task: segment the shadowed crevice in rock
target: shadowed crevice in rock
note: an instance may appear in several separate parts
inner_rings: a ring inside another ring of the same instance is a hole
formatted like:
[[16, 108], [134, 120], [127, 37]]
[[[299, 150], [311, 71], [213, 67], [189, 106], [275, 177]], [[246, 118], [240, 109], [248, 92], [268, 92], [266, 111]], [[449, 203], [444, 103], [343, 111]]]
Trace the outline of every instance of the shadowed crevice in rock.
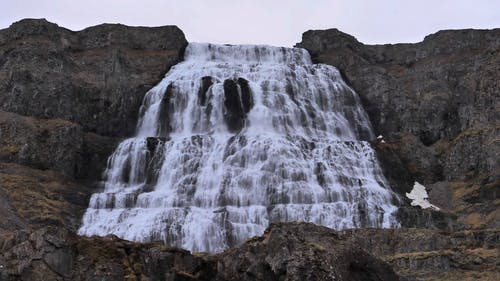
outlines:
[[245, 125], [247, 115], [253, 106], [253, 97], [250, 89], [248, 85], [248, 81], [242, 78], [238, 78], [237, 80], [228, 79], [224, 81], [224, 118], [229, 131], [232, 132], [237, 132], [241, 130]]
[[206, 106], [207, 105], [208, 93], [209, 88], [212, 86], [214, 81], [213, 81], [212, 77], [208, 76], [202, 78], [200, 89], [199, 88], [198, 95], [199, 105], [204, 106]]
[[[148, 153], [146, 160], [147, 165], [146, 172], [146, 185], [143, 190], [147, 191], [149, 189], [153, 190], [155, 184], [156, 184], [159, 177], [159, 173], [163, 164], [164, 160], [164, 145], [171, 139], [167, 137], [149, 137], [146, 138]], [[141, 192], [138, 191], [136, 195], [137, 195]], [[133, 208], [133, 205], [129, 206]]]
[[158, 135], [164, 137], [168, 136], [172, 130], [171, 123], [171, 118], [170, 113], [173, 112], [173, 105], [171, 101], [172, 96], [174, 93], [174, 86], [171, 84], [169, 84], [166, 89], [162, 99], [160, 103], [160, 108], [158, 120], [159, 120], [158, 131]]
[[243, 111], [247, 114], [249, 113], [254, 104], [253, 98], [250, 87], [249, 88], [248, 81], [242, 78], [237, 78], [237, 82], [240, 87], [241, 93], [241, 102], [243, 107]]

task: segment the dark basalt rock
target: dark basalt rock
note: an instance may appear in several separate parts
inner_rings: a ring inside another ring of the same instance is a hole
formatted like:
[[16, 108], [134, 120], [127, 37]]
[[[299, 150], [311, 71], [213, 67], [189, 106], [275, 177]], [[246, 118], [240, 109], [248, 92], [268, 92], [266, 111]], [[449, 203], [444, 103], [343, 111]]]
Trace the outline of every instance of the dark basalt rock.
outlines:
[[158, 134], [161, 136], [168, 136], [168, 135], [172, 130], [170, 122], [171, 121], [170, 114], [173, 110], [173, 106], [174, 106], [171, 102], [171, 98], [173, 94], [174, 85], [170, 84], [169, 84], [166, 89], [162, 99], [160, 103], [159, 120], [161, 120], [161, 122], [159, 122]]
[[142, 244], [125, 241], [114, 236], [82, 238], [62, 228], [48, 227], [42, 228], [32, 233], [24, 232], [16, 232], [5, 238], [0, 238], [0, 260], [2, 280], [169, 280], [361, 280], [401, 280], [389, 265], [374, 257], [355, 245], [352, 240], [341, 239], [337, 233], [329, 229], [309, 224], [281, 224], [271, 226], [262, 237], [256, 238], [233, 250], [217, 255], [192, 254], [186, 251], [157, 244]]
[[0, 225], [0, 240], [3, 232], [22, 230], [31, 230], [40, 228], [49, 225], [61, 227], [76, 231], [81, 222], [81, 218], [88, 205], [92, 189], [66, 177], [57, 172], [46, 170], [39, 170], [12, 163], [0, 163], [0, 210], [1, 214]]
[[187, 251], [171, 248], [156, 244], [141, 244], [121, 240], [114, 236], [85, 238], [79, 237], [64, 229], [52, 227], [45, 227], [32, 233], [22, 232], [17, 232], [6, 239], [0, 239], [0, 247], [2, 251], [0, 255], [0, 276], [2, 281], [27, 280], [210, 280], [215, 269], [213, 263], [192, 255]]
[[171, 139], [167, 137], [147, 137], [146, 140], [147, 147], [149, 152], [146, 161], [148, 166], [145, 168], [146, 178], [146, 182], [147, 186], [143, 189], [147, 190], [152, 188], [157, 181], [164, 159], [165, 154], [164, 153], [163, 144]]
[[492, 217], [491, 206], [499, 206], [494, 197], [487, 198], [479, 205], [469, 205], [463, 209], [463, 186], [478, 186], [482, 189], [492, 190], [500, 176], [500, 146], [493, 136], [498, 136], [500, 99], [497, 78], [500, 74], [500, 29], [484, 30], [455, 30], [441, 31], [428, 36], [420, 44], [364, 45], [351, 36], [336, 29], [305, 32], [298, 47], [306, 48], [310, 53], [314, 62], [331, 64], [339, 68], [344, 78], [360, 96], [363, 104], [369, 115], [377, 135], [382, 134], [387, 144], [377, 147], [377, 152], [386, 176], [391, 182], [392, 188], [403, 196], [411, 189], [414, 181], [418, 181], [429, 188], [439, 182], [449, 182], [452, 189], [447, 210], [459, 213], [459, 221], [478, 221], [469, 218], [479, 216], [489, 226], [498, 225]]
[[199, 105], [204, 106], [208, 105], [207, 104], [207, 102], [208, 96], [207, 96], [209, 88], [213, 85], [213, 81], [212, 77], [208, 76], [204, 77], [202, 77], [201, 86], [198, 93], [199, 103]]
[[242, 78], [238, 78], [236, 83], [240, 86], [241, 94], [241, 101], [243, 108], [244, 113], [249, 113], [254, 104], [253, 98], [250, 87], [249, 88], [248, 81]]
[[139, 107], [145, 93], [160, 80], [169, 68], [180, 60], [187, 43], [182, 32], [175, 26], [148, 28], [106, 24], [75, 32], [60, 27], [45, 20], [30, 20], [19, 21], [0, 33], [0, 190], [1, 214], [7, 217], [0, 224], [0, 232], [21, 229], [36, 229], [44, 225], [55, 225], [74, 230], [78, 227], [82, 215], [88, 205], [89, 197], [105, 169], [107, 159], [119, 141], [115, 136], [123, 137], [131, 134], [135, 128]]
[[242, 107], [241, 98], [240, 94], [238, 90], [238, 86], [236, 82], [229, 79], [224, 81], [224, 110], [225, 108], [224, 118], [229, 130], [233, 132], [238, 131], [243, 128], [245, 119], [245, 115], [244, 111]]
[[187, 43], [182, 32], [175, 26], [149, 28], [107, 24], [88, 28], [78, 32], [67, 30], [45, 20], [26, 19], [12, 24], [9, 28], [0, 30], [0, 112], [0, 135], [0, 161], [17, 163], [38, 169], [59, 171], [66, 176], [91, 182], [100, 179], [108, 158], [117, 142], [112, 136], [124, 137], [132, 134], [135, 128], [140, 104], [146, 91], [159, 81], [168, 69], [179, 61]]
[[147, 148], [150, 153], [154, 153], [157, 149], [157, 148], [160, 143], [164, 143], [169, 140], [169, 138], [163, 137], [148, 137], [146, 138]]
[[132, 134], [136, 125], [138, 109], [145, 93], [160, 80], [169, 68], [180, 60], [187, 42], [181, 30], [174, 26], [168, 26], [151, 28], [141, 27], [131, 27], [115, 24], [106, 24], [88, 28], [78, 32], [67, 30], [45, 20], [34, 20], [30, 19], [14, 23], [9, 28], [0, 30], [0, 110], [46, 119], [58, 118], [68, 120], [78, 124], [86, 131], [108, 136], [127, 136]]
[[341, 239], [335, 231], [327, 228], [305, 223], [289, 223], [287, 224], [273, 224], [266, 231], [262, 237], [253, 238], [240, 247], [222, 254], [218, 264], [218, 271], [216, 277], [222, 280], [400, 280], [399, 276], [386, 264], [380, 260], [370, 255], [351, 241]]
[[153, 280], [419, 280], [431, 278], [438, 280], [474, 279], [497, 280], [499, 275], [496, 267], [498, 258], [497, 251], [500, 241], [499, 230], [484, 230], [460, 231], [452, 233], [427, 229], [356, 229], [337, 232], [327, 228], [307, 223], [280, 223], [271, 225], [262, 236], [253, 238], [239, 246], [220, 254], [212, 255], [198, 253], [192, 254], [187, 251], [152, 243], [136, 243], [122, 240], [112, 235], [104, 237], [79, 237], [64, 228], [44, 227], [32, 232], [16, 231], [0, 237], [0, 280]]
[[224, 118], [230, 132], [237, 132], [242, 129], [245, 125], [246, 119], [247, 114], [253, 106], [253, 97], [249, 86], [246, 80], [242, 78], [238, 78], [235, 82], [235, 80], [228, 79], [224, 81], [224, 110], [225, 108]]
[[0, 110], [0, 162], [16, 163], [37, 169], [58, 171], [68, 177], [79, 179], [98, 179], [105, 166], [106, 160], [113, 150], [117, 140], [113, 138], [105, 137], [83, 131], [80, 125], [62, 119], [45, 120], [22, 116], [17, 114], [6, 112]]

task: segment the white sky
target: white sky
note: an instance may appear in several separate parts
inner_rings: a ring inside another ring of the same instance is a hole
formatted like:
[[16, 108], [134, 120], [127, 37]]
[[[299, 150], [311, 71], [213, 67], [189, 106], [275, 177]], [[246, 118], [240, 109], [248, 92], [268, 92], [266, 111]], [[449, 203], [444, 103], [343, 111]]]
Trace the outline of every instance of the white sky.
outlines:
[[24, 18], [43, 18], [74, 31], [102, 23], [122, 23], [127, 25], [144, 26], [177, 25], [183, 30], [189, 41], [221, 43], [249, 43], [291, 46], [300, 41], [302, 33], [310, 29], [318, 29], [337, 28], [358, 38], [361, 42], [373, 44], [380, 43], [413, 42], [421, 41], [424, 36], [442, 29], [475, 28], [500, 28], [500, 0], [266, 0], [112, 0], [0, 0], [0, 28], [6, 28], [12, 23]]

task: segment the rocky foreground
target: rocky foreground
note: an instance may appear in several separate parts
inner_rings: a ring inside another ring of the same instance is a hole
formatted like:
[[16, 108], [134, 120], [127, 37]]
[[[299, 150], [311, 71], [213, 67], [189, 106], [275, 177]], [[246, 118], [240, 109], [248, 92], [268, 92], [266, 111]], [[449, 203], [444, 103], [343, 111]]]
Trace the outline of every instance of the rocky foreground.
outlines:
[[3, 237], [0, 243], [2, 254], [0, 261], [5, 267], [0, 274], [2, 280], [354, 280], [499, 280], [498, 262], [499, 232], [494, 230], [473, 230], [450, 232], [416, 229], [361, 229], [338, 232], [327, 228], [307, 223], [281, 223], [271, 225], [263, 236], [251, 239], [241, 246], [217, 255], [193, 254], [181, 249], [170, 248], [159, 244], [143, 244], [124, 241], [113, 236], [101, 237], [78, 237], [64, 228], [44, 227], [33, 232], [21, 231]]
[[23, 20], [0, 32], [0, 280], [500, 280], [500, 201], [498, 197], [500, 186], [500, 120], [499, 116], [500, 100], [500, 29], [443, 31], [428, 36], [422, 43], [368, 46], [337, 30], [307, 31], [298, 45], [307, 49], [315, 61], [335, 65], [361, 97], [377, 133], [383, 134], [386, 142], [375, 145], [386, 175], [395, 191], [404, 196], [416, 180], [430, 189], [430, 202], [440, 207], [441, 211], [423, 211], [404, 202], [399, 215], [403, 229], [362, 229], [337, 232], [323, 227], [305, 223], [272, 224], [262, 237], [253, 238], [241, 246], [217, 255], [193, 253], [156, 244], [140, 244], [121, 240], [115, 237], [78, 237], [75, 232], [108, 157], [120, 139], [132, 135], [141, 101], [145, 92], [159, 81], [167, 70], [181, 59], [187, 41], [177, 27], [142, 28], [119, 25], [102, 25], [74, 32], [43, 20]]

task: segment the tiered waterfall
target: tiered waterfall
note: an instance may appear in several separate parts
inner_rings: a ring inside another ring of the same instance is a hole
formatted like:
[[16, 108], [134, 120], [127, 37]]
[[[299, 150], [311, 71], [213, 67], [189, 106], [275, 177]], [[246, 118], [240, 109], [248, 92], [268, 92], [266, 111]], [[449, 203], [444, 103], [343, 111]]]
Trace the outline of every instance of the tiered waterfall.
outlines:
[[162, 240], [167, 244], [195, 251], [218, 252], [256, 235], [261, 235], [269, 223], [281, 221], [307, 221], [337, 229], [361, 227], [394, 227], [398, 224], [394, 216], [397, 200], [391, 191], [381, 171], [373, 149], [368, 141], [374, 139], [369, 120], [356, 93], [345, 84], [336, 68], [321, 64], [312, 64], [308, 53], [304, 49], [246, 45], [240, 46], [191, 43], [186, 49], [184, 61], [173, 67], [161, 82], [146, 94], [140, 112], [136, 135], [123, 141], [109, 159], [103, 182], [103, 190], [92, 196], [79, 233], [83, 235], [104, 235], [112, 233], [127, 240], [142, 241]]

